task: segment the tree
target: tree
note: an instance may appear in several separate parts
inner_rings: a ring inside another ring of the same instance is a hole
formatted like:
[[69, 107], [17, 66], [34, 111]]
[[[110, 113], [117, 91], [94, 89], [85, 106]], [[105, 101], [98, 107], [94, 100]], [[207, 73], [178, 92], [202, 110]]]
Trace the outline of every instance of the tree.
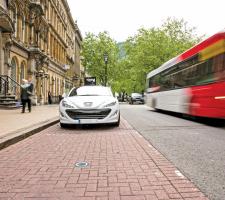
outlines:
[[[189, 28], [186, 22], [182, 19], [180, 20], [168, 18], [162, 26], [158, 28], [154, 28], [146, 29], [143, 28], [138, 30], [138, 32], [135, 36], [130, 38], [125, 42], [124, 46], [126, 50], [126, 54], [125, 61], [122, 62], [121, 67], [125, 71], [126, 69], [126, 74], [130, 74], [123, 80], [130, 84], [120, 83], [123, 85], [130, 85], [125, 88], [125, 90], [130, 91], [130, 90], [138, 92], [144, 91], [145, 87], [146, 76], [148, 72], [157, 68], [164, 63], [170, 59], [178, 55], [192, 46], [197, 43], [201, 39], [194, 34], [195, 28]], [[123, 64], [126, 63], [126, 66]]]
[[200, 41], [201, 37], [198, 37], [195, 33], [195, 27], [189, 27], [187, 23], [183, 19], [179, 20], [174, 18], [168, 18], [162, 25], [161, 27], [155, 27], [148, 29], [143, 28], [139, 29], [137, 34], [127, 39], [126, 42], [117, 44], [109, 35], [107, 32], [99, 33], [97, 36], [89, 32], [84, 39], [83, 44], [83, 50], [82, 54], [84, 58], [83, 63], [88, 74], [92, 76], [96, 76], [98, 84], [104, 84], [105, 76], [105, 72], [104, 53], [108, 53], [108, 63], [107, 67], [108, 75], [108, 84], [112, 87], [114, 91], [125, 93], [137, 92], [141, 92], [145, 90], [146, 76], [148, 72], [157, 68], [167, 61], [181, 53]]
[[116, 43], [113, 39], [111, 39], [107, 32], [103, 32], [96, 35], [95, 35], [91, 33], [87, 33], [85, 39], [84, 37], [82, 55], [84, 57], [83, 64], [85, 67], [86, 71], [89, 75], [94, 76], [96, 77], [97, 83], [103, 85], [105, 80], [105, 68], [106, 66], [104, 60], [104, 54], [107, 53], [108, 57], [107, 70], [108, 84], [111, 85], [114, 76], [116, 76], [115, 67], [116, 64], [118, 59], [118, 49]]

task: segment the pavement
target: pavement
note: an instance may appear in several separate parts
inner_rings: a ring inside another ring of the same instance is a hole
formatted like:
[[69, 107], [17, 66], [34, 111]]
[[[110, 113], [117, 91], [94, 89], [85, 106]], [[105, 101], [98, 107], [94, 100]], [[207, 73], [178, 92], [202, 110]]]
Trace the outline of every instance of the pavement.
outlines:
[[43, 200], [47, 199], [54, 200], [208, 200], [208, 198], [166, 158], [146, 140], [122, 117], [120, 127], [101, 126], [83, 127], [78, 127], [66, 129], [61, 129], [58, 123], [58, 106], [53, 105], [33, 107], [32, 113], [22, 114], [20, 110], [0, 110], [0, 133], [2, 148], [0, 151], [0, 200], [10, 199], [11, 200]]
[[0, 110], [0, 149], [4, 148], [25, 138], [53, 124], [59, 122], [58, 105], [51, 104], [53, 105], [32, 106], [32, 111], [30, 114], [26, 109], [26, 113], [21, 113], [21, 109], [9, 110]]

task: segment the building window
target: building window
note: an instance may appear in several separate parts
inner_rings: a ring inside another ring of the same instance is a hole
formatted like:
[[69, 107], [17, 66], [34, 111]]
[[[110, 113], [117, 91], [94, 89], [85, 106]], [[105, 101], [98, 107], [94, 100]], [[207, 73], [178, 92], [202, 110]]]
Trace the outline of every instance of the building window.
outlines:
[[17, 11], [15, 7], [12, 11], [12, 18], [14, 26], [14, 31], [15, 29], [14, 36], [17, 37], [17, 20], [18, 22], [17, 17]]
[[13, 94], [16, 94], [16, 86], [15, 82], [14, 81], [18, 81], [17, 80], [16, 76], [17, 78], [16, 70], [17, 72], [17, 63], [14, 57], [11, 62], [11, 78], [14, 80], [13, 82], [12, 80], [11, 83], [11, 90]]
[[26, 27], [25, 24], [26, 26], [25, 21], [25, 16], [22, 16], [22, 42], [25, 42], [25, 29]]
[[22, 84], [22, 79], [26, 78], [25, 77], [25, 66], [24, 61], [21, 65], [20, 76], [20, 81]]

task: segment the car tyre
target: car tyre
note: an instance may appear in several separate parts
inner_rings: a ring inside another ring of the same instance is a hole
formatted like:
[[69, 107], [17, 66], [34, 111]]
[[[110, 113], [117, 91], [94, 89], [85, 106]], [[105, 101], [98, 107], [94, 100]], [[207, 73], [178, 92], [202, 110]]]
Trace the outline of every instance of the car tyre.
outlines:
[[113, 126], [118, 127], [119, 127], [120, 123], [120, 114], [118, 120], [118, 121], [112, 124]]
[[60, 122], [60, 127], [63, 128], [68, 128], [68, 125]]

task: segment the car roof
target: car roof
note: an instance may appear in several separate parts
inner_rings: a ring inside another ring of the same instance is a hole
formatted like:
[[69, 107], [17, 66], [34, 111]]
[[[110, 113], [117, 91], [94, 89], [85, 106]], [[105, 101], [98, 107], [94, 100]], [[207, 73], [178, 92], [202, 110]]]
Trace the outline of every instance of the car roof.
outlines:
[[133, 95], [141, 95], [141, 93], [136, 93], [138, 92], [134, 93], [130, 93]]
[[93, 88], [91, 89], [96, 88], [107, 88], [111, 89], [111, 88], [107, 86], [95, 85], [84, 85], [79, 87], [74, 87], [71, 89], [80, 88]]

